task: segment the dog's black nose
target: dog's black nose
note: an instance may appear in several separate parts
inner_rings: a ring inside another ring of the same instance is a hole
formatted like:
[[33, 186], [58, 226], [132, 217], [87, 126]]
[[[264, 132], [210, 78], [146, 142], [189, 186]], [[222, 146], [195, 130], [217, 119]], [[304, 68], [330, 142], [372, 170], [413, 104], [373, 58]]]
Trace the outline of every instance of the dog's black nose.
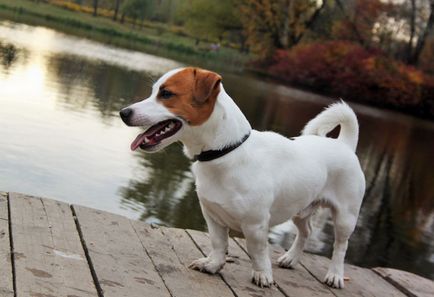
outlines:
[[133, 110], [130, 108], [125, 108], [121, 110], [119, 114], [120, 114], [120, 116], [124, 123], [128, 125], [128, 121], [130, 117], [133, 113]]

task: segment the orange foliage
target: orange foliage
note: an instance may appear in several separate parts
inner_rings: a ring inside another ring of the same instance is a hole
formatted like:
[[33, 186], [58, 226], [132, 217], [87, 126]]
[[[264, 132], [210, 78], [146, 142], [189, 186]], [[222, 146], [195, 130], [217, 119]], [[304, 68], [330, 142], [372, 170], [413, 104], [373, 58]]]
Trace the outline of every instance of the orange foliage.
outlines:
[[424, 49], [421, 54], [419, 66], [419, 68], [426, 72], [431, 72], [431, 74], [434, 74], [434, 38], [433, 38], [426, 40], [426, 44]]
[[288, 51], [277, 51], [267, 71], [278, 78], [300, 86], [311, 88], [321, 92], [357, 101], [373, 103], [380, 106], [394, 107], [427, 116], [434, 116], [434, 100], [432, 96], [434, 89], [434, 78], [412, 67], [383, 56], [379, 51], [365, 49], [358, 44], [347, 41], [330, 41], [323, 43], [317, 43], [302, 44], [294, 47]]
[[[48, 0], [48, 2], [55, 5], [63, 8], [68, 10], [87, 13], [92, 15], [93, 11], [93, 7], [82, 5], [64, 0]], [[98, 10], [98, 15], [108, 17], [112, 17], [113, 15], [113, 11], [108, 9], [100, 8]]]
[[389, 14], [393, 11], [394, 7], [393, 3], [389, 3], [379, 0], [356, 0], [353, 5], [354, 5], [353, 12], [345, 18], [334, 22], [332, 28], [332, 37], [339, 40], [352, 40], [363, 43], [368, 46], [373, 40], [373, 36], [375, 31], [374, 29], [376, 25], [384, 25], [380, 22], [387, 19], [380, 18], [380, 16]]
[[257, 53], [261, 56], [269, 56], [275, 48], [287, 48], [297, 43], [300, 37], [307, 29], [307, 24], [314, 15], [316, 10], [319, 9], [317, 1], [313, 0], [244, 0], [236, 2], [240, 13], [240, 18], [247, 41], [252, 51]]

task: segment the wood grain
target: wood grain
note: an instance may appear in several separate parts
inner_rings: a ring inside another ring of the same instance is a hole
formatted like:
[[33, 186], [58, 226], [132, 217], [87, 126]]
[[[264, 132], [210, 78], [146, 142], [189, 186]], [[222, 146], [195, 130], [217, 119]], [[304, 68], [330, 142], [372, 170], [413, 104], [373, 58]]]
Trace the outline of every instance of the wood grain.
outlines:
[[434, 296], [434, 282], [430, 280], [414, 274], [409, 272], [399, 270], [390, 268], [379, 267], [371, 269], [393, 285], [395, 286], [408, 296], [425, 297], [430, 297]]
[[67, 204], [56, 201], [37, 198], [14, 193], [9, 193], [13, 242], [14, 246], [14, 259], [16, 276], [16, 293], [18, 297], [31, 296], [57, 297], [62, 296], [97, 296], [97, 294], [85, 256], [70, 208]]
[[9, 230], [8, 206], [8, 202], [7, 193], [0, 192], [0, 297], [11, 297], [14, 295], [13, 286], [13, 279], [11, 257]]
[[195, 296], [220, 297], [232, 297], [234, 296], [229, 288], [218, 275], [214, 276], [189, 269], [188, 266], [193, 259], [202, 255], [186, 232], [180, 229], [170, 229], [162, 227], [153, 229], [148, 225], [134, 220], [133, 225], [136, 230], [143, 245], [147, 251], [159, 273], [170, 291], [172, 296], [183, 297], [191, 297], [193, 293]]
[[[406, 296], [397, 289], [377, 275], [369, 269], [363, 268], [348, 264], [345, 264], [345, 271], [344, 276], [349, 277], [349, 281], [345, 281], [345, 289], [331, 289], [334, 294], [339, 297], [355, 296], [368, 297], [377, 297], [388, 296], [399, 297]], [[330, 260], [322, 256], [305, 253], [301, 260], [302, 265], [313, 275], [320, 281], [322, 281], [327, 271]]]
[[[279, 291], [277, 287], [273, 286], [270, 288], [261, 288], [255, 285], [251, 281], [251, 261], [244, 251], [231, 239], [229, 241], [229, 257], [233, 260], [226, 264], [220, 273], [236, 294], [238, 296], [254, 297], [267, 296], [286, 296], [281, 292]], [[206, 233], [193, 230], [187, 230], [187, 231], [204, 254], [206, 255], [211, 251], [210, 240]]]
[[[273, 276], [275, 281], [279, 287], [286, 295], [291, 296], [335, 296], [328, 287], [327, 285], [318, 282], [302, 265], [298, 265], [293, 269], [285, 269], [280, 267], [276, 264], [279, 257], [285, 252], [282, 247], [270, 245], [272, 262], [273, 264]], [[247, 251], [245, 239], [235, 238], [233, 239], [242, 247], [244, 251]]]
[[155, 268], [151, 260], [146, 253], [130, 221], [124, 217], [80, 206], [73, 206], [82, 234], [84, 242], [87, 248], [98, 283], [102, 290], [104, 297], [118, 297], [151, 296], [156, 297], [171, 296]]
[[[210, 275], [189, 269], [188, 265], [194, 260], [210, 253], [210, 241], [207, 234], [199, 231], [161, 227], [155, 228], [142, 222], [130, 220], [121, 216], [80, 206], [71, 206], [61, 202], [18, 194], [0, 192], [0, 297], [140, 297], [144, 296], [161, 297], [186, 297], [205, 296], [209, 297], [312, 296], [344, 297], [351, 296], [373, 297], [386, 296], [397, 296], [425, 297], [433, 296], [434, 285], [432, 281], [407, 272], [386, 268], [369, 269], [345, 264], [345, 275], [349, 278], [344, 289], [331, 289], [321, 282], [327, 270], [330, 260], [324, 257], [306, 253], [302, 256], [301, 263], [291, 270], [280, 268], [273, 264], [273, 273], [276, 285], [269, 288], [260, 288], [251, 283], [251, 262], [247, 253], [244, 239], [229, 239], [229, 253], [227, 263], [218, 275]], [[279, 247], [271, 246], [272, 263], [285, 251]]]

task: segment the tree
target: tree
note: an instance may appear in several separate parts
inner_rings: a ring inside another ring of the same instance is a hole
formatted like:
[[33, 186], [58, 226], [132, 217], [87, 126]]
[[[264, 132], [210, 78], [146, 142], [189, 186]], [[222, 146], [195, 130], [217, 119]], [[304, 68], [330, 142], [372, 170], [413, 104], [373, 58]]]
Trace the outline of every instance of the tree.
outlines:
[[249, 45], [256, 47], [257, 51], [265, 56], [270, 55], [274, 49], [286, 49], [300, 42], [305, 33], [308, 31], [318, 17], [325, 6], [326, 0], [319, 2], [315, 0], [242, 0], [240, 6], [241, 19]]
[[415, 33], [416, 12], [416, 0], [410, 0], [411, 6], [410, 21], [410, 36], [407, 47], [407, 51], [406, 55], [407, 57], [407, 61], [410, 62], [411, 60], [413, 46]]
[[137, 19], [141, 19], [143, 21], [145, 14], [149, 4], [149, 0], [127, 0], [125, 1], [124, 1], [121, 8], [122, 14], [122, 18], [121, 22], [123, 22], [124, 15], [133, 18], [133, 24], [135, 27]]
[[120, 6], [121, 0], [115, 0], [114, 12], [113, 19], [115, 22], [117, 19]]
[[207, 40], [217, 39], [221, 41], [224, 37], [227, 34], [231, 31], [241, 31], [241, 23], [237, 14], [237, 10], [235, 9], [236, 0], [230, 0], [212, 1], [206, 0], [194, 0], [185, 2], [179, 13], [178, 18], [184, 22], [184, 25], [190, 33], [198, 38], [209, 39]]
[[334, 37], [338, 39], [343, 39], [355, 41], [366, 48], [371, 48], [374, 40], [381, 41], [383, 36], [390, 35], [390, 26], [388, 23], [388, 15], [393, 7], [392, 4], [382, 0], [357, 0], [346, 2], [341, 1], [343, 0], [335, 0], [336, 4], [340, 10], [343, 16], [342, 20], [336, 21], [334, 29]]
[[97, 16], [98, 4], [98, 0], [93, 0], [93, 16]]
[[357, 0], [349, 1], [335, 0], [336, 5], [340, 10], [342, 15], [341, 19], [337, 19], [333, 27], [333, 38], [349, 40], [356, 42], [366, 48], [377, 49], [381, 49], [383, 53], [389, 56], [403, 61], [408, 64], [417, 65], [423, 50], [433, 30], [434, 16], [433, 0], [408, 0], [404, 1], [366, 0]]
[[409, 64], [417, 65], [421, 54], [424, 47], [426, 43], [427, 38], [431, 35], [433, 27], [434, 21], [434, 0], [430, 0], [430, 11], [428, 19], [425, 27], [422, 33], [419, 37], [413, 52], [412, 53], [408, 60]]

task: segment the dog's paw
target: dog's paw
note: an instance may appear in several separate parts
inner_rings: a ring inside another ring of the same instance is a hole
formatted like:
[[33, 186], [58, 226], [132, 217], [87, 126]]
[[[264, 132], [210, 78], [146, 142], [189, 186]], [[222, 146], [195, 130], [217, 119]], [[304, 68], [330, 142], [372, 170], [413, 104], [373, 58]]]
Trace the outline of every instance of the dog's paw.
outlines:
[[287, 252], [280, 256], [277, 261], [279, 266], [283, 268], [290, 268], [290, 269], [294, 268], [297, 263], [299, 262], [300, 256], [300, 255], [296, 253]]
[[340, 289], [344, 288], [344, 280], [343, 276], [335, 273], [329, 272], [328, 272], [325, 277], [324, 279], [324, 283], [331, 287]]
[[189, 266], [190, 269], [198, 270], [202, 272], [211, 273], [209, 274], [214, 274], [221, 270], [226, 262], [221, 263], [214, 260], [208, 257], [204, 257], [206, 258], [200, 258], [196, 260], [193, 261]]
[[269, 287], [274, 284], [273, 278], [271, 272], [259, 271], [252, 271], [252, 282], [258, 286], [262, 288], [265, 287]]

